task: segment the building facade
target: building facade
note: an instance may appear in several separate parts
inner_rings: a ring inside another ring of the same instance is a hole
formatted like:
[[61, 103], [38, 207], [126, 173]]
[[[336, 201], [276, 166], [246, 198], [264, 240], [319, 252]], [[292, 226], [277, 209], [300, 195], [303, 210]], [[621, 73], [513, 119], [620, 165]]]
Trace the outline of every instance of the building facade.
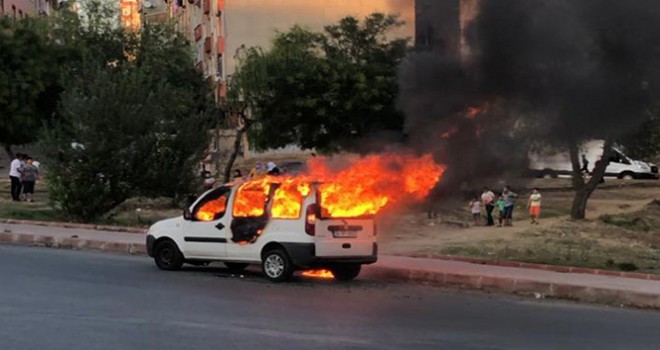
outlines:
[[474, 32], [469, 26], [479, 15], [481, 0], [416, 0], [415, 7], [415, 46], [419, 49], [427, 50], [456, 58], [467, 59], [474, 53], [471, 44], [475, 43]]
[[[198, 71], [202, 72], [207, 81], [215, 89], [217, 101], [221, 101], [227, 92], [227, 81], [236, 69], [235, 53], [242, 46], [248, 47], [259, 46], [267, 49], [276, 31], [285, 31], [295, 25], [300, 25], [312, 30], [322, 30], [324, 26], [335, 23], [347, 16], [353, 16], [361, 19], [374, 12], [399, 15], [405, 24], [390, 34], [394, 38], [408, 38], [412, 41], [415, 35], [415, 0], [168, 0], [139, 0], [143, 22], [173, 20], [178, 30], [185, 35], [192, 44], [195, 56], [195, 66]], [[212, 130], [213, 140], [203, 166], [206, 169], [218, 170], [233, 145], [236, 131], [232, 128], [225, 130]], [[241, 157], [249, 157], [249, 148], [247, 138], [243, 138]]]
[[148, 5], [153, 11], [144, 11], [145, 17], [149, 13], [163, 13], [163, 8], [168, 7], [169, 16], [174, 19], [178, 29], [188, 37], [194, 47], [196, 58], [196, 68], [203, 73], [209, 83], [215, 86], [218, 98], [225, 96], [227, 79], [234, 72], [236, 65], [234, 55], [240, 47], [259, 46], [267, 48], [276, 31], [284, 31], [297, 24], [313, 30], [322, 30], [323, 26], [334, 23], [340, 19], [349, 15], [361, 18], [375, 12], [399, 15], [405, 24], [392, 33], [392, 37], [404, 37], [412, 39], [415, 35], [415, 0], [188, 0], [174, 0], [170, 2], [163, 0], [150, 0]]
[[0, 0], [0, 16], [9, 16], [17, 19], [39, 15], [48, 15], [57, 7], [58, 1], [56, 0]]

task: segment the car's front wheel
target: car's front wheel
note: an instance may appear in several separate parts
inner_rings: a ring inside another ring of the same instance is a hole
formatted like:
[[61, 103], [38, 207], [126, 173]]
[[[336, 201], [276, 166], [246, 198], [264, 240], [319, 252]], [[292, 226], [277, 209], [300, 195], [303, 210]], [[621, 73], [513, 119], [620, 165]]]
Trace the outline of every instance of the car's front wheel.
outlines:
[[154, 249], [154, 259], [156, 264], [160, 269], [165, 270], [171, 271], [180, 269], [184, 262], [184, 258], [183, 255], [178, 248], [175, 242], [170, 240], [166, 240], [157, 244]]
[[339, 281], [347, 281], [352, 280], [358, 276], [361, 270], [361, 264], [344, 264], [342, 265], [335, 266], [330, 269], [333, 274], [334, 278]]
[[263, 272], [268, 279], [273, 282], [282, 282], [288, 280], [292, 275], [294, 271], [294, 267], [285, 251], [281, 249], [274, 249], [265, 253], [262, 258], [262, 268]]

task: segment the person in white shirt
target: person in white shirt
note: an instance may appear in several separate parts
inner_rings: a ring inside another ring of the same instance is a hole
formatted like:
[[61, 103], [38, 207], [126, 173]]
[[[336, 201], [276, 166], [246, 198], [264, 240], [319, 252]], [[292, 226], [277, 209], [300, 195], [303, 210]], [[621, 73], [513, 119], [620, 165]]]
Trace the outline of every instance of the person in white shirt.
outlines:
[[20, 197], [22, 188], [21, 181], [21, 171], [22, 163], [24, 156], [22, 153], [17, 153], [15, 158], [10, 164], [10, 168], [9, 175], [11, 183], [11, 196], [13, 201], [20, 201]]
[[486, 210], [487, 216], [487, 226], [494, 226], [494, 220], [492, 214], [494, 208], [495, 200], [495, 194], [491, 191], [490, 191], [488, 187], [484, 187], [483, 192], [481, 196], [481, 201], [484, 206]]
[[538, 225], [541, 212], [541, 203], [542, 197], [538, 188], [534, 188], [532, 193], [529, 197], [527, 207], [528, 205], [529, 212], [531, 219], [531, 223]]

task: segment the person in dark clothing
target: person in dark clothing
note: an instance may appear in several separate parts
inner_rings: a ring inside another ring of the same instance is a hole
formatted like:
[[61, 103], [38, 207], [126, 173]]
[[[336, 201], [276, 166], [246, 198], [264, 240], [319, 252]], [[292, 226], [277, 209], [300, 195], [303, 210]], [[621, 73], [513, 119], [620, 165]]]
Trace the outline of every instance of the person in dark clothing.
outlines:
[[588, 169], [589, 162], [585, 154], [582, 154], [582, 166], [581, 171], [583, 174], [584, 175], [591, 175], [590, 171]]

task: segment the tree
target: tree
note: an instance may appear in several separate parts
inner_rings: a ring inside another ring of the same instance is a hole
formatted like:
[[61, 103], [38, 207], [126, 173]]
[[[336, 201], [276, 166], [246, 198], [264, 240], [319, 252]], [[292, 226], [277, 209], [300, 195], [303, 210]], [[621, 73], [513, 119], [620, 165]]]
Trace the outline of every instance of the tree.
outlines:
[[48, 87], [52, 83], [48, 79], [51, 68], [51, 62], [49, 62], [50, 52], [39, 21], [29, 19], [13, 20], [3, 15], [0, 19], [0, 141], [10, 158], [13, 158], [11, 145], [24, 144], [34, 141], [44, 119], [48, 117], [48, 111], [39, 110], [39, 102], [48, 91]]
[[130, 40], [130, 34], [125, 33], [115, 22], [117, 9], [112, 3], [98, 0], [81, 2], [81, 15], [65, 7], [49, 17], [37, 17], [15, 20], [11, 19], [7, 16], [0, 17], [0, 140], [9, 156], [13, 157], [11, 150], [12, 145], [32, 143], [39, 138], [41, 128], [57, 118], [57, 107], [61, 93], [67, 83], [64, 79], [71, 79], [81, 71], [84, 58], [88, 64], [93, 60], [99, 65], [126, 60], [125, 49]]
[[620, 141], [626, 148], [626, 153], [630, 156], [637, 159], [650, 159], [660, 155], [660, 118], [657, 110], [649, 110], [647, 111], [649, 118], [639, 129], [623, 137]]
[[[397, 68], [407, 52], [407, 39], [389, 40], [386, 36], [390, 31], [402, 24], [396, 16], [375, 13], [362, 20], [347, 16], [336, 24], [326, 26], [323, 32], [314, 32], [295, 26], [288, 31], [276, 35], [269, 50], [258, 48], [241, 48], [237, 54], [238, 67], [229, 84], [226, 108], [243, 110], [238, 134], [249, 132], [254, 145], [260, 149], [281, 147], [294, 144], [306, 149], [314, 148], [324, 151], [360, 148], [365, 137], [383, 132], [401, 132], [404, 117], [396, 110], [395, 101], [398, 90], [397, 81]], [[233, 157], [239, 151], [235, 148]]]
[[161, 196], [180, 198], [194, 191], [197, 177], [195, 170], [208, 143], [208, 131], [214, 110], [209, 87], [195, 70], [192, 53], [184, 38], [170, 27], [156, 25], [146, 27], [138, 36], [106, 30], [110, 35], [87, 42], [84, 52], [93, 52], [100, 48], [123, 47], [121, 56], [91, 57], [85, 53], [72, 69], [66, 71], [65, 82], [57, 111], [60, 119], [45, 131], [41, 146], [45, 156], [51, 199], [72, 219], [89, 221], [99, 218], [131, 196]]

